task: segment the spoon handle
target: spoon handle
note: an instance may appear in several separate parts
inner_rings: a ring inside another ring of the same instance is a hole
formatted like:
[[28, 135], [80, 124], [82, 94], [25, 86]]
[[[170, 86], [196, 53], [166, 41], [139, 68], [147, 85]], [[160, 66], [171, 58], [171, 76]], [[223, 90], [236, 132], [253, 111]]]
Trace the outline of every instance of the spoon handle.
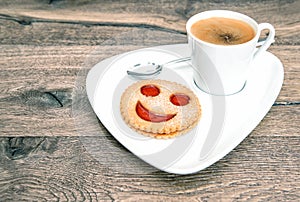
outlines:
[[184, 57], [186, 58], [181, 58], [170, 61], [162, 65], [163, 66], [165, 66], [178, 63], [187, 61], [191, 60], [191, 57]]
[[140, 77], [151, 76], [158, 74], [161, 70], [161, 69], [163, 67], [159, 66], [160, 68], [157, 68], [155, 71], [146, 73], [137, 72], [133, 71], [127, 70], [127, 74], [131, 76], [137, 77], [142, 76]]

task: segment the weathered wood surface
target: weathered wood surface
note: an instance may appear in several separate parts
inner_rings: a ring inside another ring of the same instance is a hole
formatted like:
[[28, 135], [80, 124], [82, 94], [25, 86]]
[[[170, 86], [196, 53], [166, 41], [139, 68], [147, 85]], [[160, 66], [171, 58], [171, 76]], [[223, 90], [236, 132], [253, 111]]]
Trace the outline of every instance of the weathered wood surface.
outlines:
[[[299, 140], [297, 136], [292, 137], [276, 136], [272, 138], [251, 135], [231, 153], [214, 165], [196, 174], [184, 176], [178, 176], [157, 171], [149, 174], [124, 174], [105, 166], [90, 155], [82, 145], [82, 141], [75, 137], [19, 138], [1, 138], [0, 147], [1, 151], [0, 184], [0, 198], [4, 201], [27, 199], [47, 200], [55, 201], [59, 199], [63, 201], [72, 201], [123, 200], [134, 201], [139, 200], [163, 201], [167, 200], [174, 201], [245, 201], [249, 200], [256, 201], [297, 201], [299, 197]], [[93, 137], [88, 137], [86, 141], [94, 142]], [[113, 153], [111, 157], [116, 157]]]
[[[299, 201], [300, 195], [300, 121], [300, 61], [299, 57], [300, 9], [300, 1], [234, 1], [149, 1], [123, 1], [115, 2], [89, 1], [31, 0], [24, 2], [20, 0], [6, 1], [0, 0], [0, 146], [0, 201], [60, 201], [95, 201], [110, 200], [194, 201]], [[79, 92], [83, 92], [84, 76], [88, 69], [101, 60], [110, 56], [144, 47], [167, 44], [186, 43], [185, 22], [192, 14], [209, 9], [228, 9], [238, 11], [251, 16], [259, 22], [270, 22], [276, 27], [276, 41], [269, 50], [281, 60], [285, 69], [285, 77], [283, 86], [279, 96], [268, 114], [254, 131], [234, 150], [221, 160], [208, 168], [196, 174], [185, 176], [178, 176], [158, 171], [146, 173], [130, 174], [122, 172], [124, 156], [133, 161], [133, 165], [148, 169], [146, 165], [135, 158], [114, 140], [94, 115], [85, 97], [82, 101], [83, 105], [74, 109], [74, 100]], [[95, 157], [103, 157], [95, 142], [110, 141], [114, 147], [110, 152], [113, 168]], [[87, 120], [86, 127], [76, 124], [77, 120]], [[77, 113], [81, 106], [83, 114]]]
[[[2, 61], [0, 61], [2, 78], [1, 81], [2, 92], [0, 92], [0, 120], [3, 125], [0, 129], [0, 134], [6, 136], [77, 136], [76, 129], [74, 126], [74, 118], [72, 115], [72, 93], [76, 92], [74, 88], [78, 73], [85, 65], [93, 64], [97, 62], [99, 58], [109, 57], [118, 52], [122, 52], [139, 48], [139, 46], [132, 46], [120, 47], [116, 50], [109, 46], [100, 46], [99, 51], [95, 48], [86, 46], [66, 47], [47, 46], [43, 47], [34, 46], [10, 46], [6, 45], [0, 51]], [[268, 130], [261, 131], [261, 135], [268, 135], [270, 128], [278, 134], [287, 129], [283, 126], [289, 126], [290, 134], [296, 134], [299, 129], [299, 116], [294, 116], [297, 109], [300, 98], [299, 71], [299, 46], [276, 46], [271, 48], [272, 52], [282, 59], [285, 66], [285, 80], [280, 95], [275, 103], [275, 108], [279, 108], [263, 121], [269, 125]], [[102, 130], [98, 125], [91, 124], [90, 129], [93, 130], [96, 128]], [[82, 111], [88, 110], [92, 113], [92, 108], [88, 107]], [[81, 101], [89, 106], [88, 100]], [[295, 105], [292, 110], [287, 105]], [[84, 79], [81, 79], [81, 84], [84, 85]], [[290, 56], [285, 59], [286, 55]], [[299, 115], [299, 111], [295, 114]]]

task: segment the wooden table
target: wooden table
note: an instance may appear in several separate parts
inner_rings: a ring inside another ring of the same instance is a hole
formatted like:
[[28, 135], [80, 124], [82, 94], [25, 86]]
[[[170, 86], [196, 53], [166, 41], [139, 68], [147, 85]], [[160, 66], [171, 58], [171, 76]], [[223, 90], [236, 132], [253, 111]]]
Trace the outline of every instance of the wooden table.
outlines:
[[[39, 1], [29, 0], [25, 2], [16, 0], [8, 1], [0, 0], [0, 88], [0, 201], [103, 201], [108, 200], [133, 201], [137, 200], [174, 201], [300, 201], [300, 121], [300, 61], [299, 56], [300, 44], [299, 40], [300, 26], [300, 1], [245, 1], [190, 1], [180, 0], [137, 2], [122, 1], [117, 3], [85, 0], [73, 1], [49, 0]], [[270, 111], [257, 127], [239, 146], [218, 162], [196, 174], [180, 176], [159, 171], [137, 174], [120, 172], [91, 155], [89, 144], [97, 154], [97, 147], [93, 147], [99, 138], [104, 138], [120, 150], [110, 154], [115, 161], [115, 166], [122, 168], [122, 157], [118, 154], [131, 155], [108, 132], [94, 115], [84, 93], [84, 76], [93, 65], [108, 57], [131, 50], [158, 45], [182, 43], [186, 43], [185, 23], [189, 17], [198, 12], [212, 9], [227, 9], [242, 12], [261, 22], [269, 22], [276, 27], [276, 41], [269, 50], [282, 61], [285, 71], [284, 83], [280, 94]], [[78, 123], [78, 119], [87, 122], [83, 124]], [[78, 105], [77, 101], [82, 101], [83, 105]]]

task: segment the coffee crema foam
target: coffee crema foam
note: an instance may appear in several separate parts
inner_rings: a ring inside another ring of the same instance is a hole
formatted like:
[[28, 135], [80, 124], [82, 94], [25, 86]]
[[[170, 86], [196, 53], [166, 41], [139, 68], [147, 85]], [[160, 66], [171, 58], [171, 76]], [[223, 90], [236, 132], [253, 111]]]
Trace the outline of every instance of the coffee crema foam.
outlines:
[[200, 20], [194, 23], [191, 28], [191, 33], [200, 40], [214, 44], [221, 45], [232, 45], [241, 44], [249, 41], [254, 38], [255, 34], [254, 29], [250, 25], [243, 21], [229, 18], [217, 17], [214, 17], [206, 19]]

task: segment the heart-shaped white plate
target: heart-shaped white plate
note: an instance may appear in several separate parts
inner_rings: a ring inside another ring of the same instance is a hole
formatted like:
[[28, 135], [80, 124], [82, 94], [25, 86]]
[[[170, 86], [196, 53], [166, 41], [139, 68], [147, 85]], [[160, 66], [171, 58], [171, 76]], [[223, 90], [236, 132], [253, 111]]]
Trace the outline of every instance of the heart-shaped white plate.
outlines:
[[161, 170], [172, 173], [181, 174], [190, 174], [201, 170], [211, 165], [223, 157], [237, 146], [260, 122], [269, 110], [275, 101], [280, 91], [283, 81], [283, 66], [279, 59], [269, 52], [265, 52], [253, 62], [248, 80], [244, 89], [239, 93], [229, 96], [214, 96], [206, 94], [197, 88], [194, 83], [192, 73], [192, 69], [188, 63], [182, 63], [164, 69], [157, 79], [161, 79], [178, 82], [190, 88], [198, 96], [202, 109], [202, 116], [197, 126], [191, 131], [184, 135], [171, 139], [163, 140], [146, 137], [130, 129], [123, 120], [120, 113], [120, 98], [125, 89], [136, 81], [127, 75], [126, 71], [135, 64], [142, 63], [153, 62], [160, 64], [182, 57], [186, 57], [190, 55], [190, 51], [187, 44], [176, 44], [142, 49], [115, 56], [102, 61], [97, 64], [90, 70], [86, 79], [86, 87], [89, 100], [97, 116], [110, 133], [124, 146], [135, 155], [151, 165]]

